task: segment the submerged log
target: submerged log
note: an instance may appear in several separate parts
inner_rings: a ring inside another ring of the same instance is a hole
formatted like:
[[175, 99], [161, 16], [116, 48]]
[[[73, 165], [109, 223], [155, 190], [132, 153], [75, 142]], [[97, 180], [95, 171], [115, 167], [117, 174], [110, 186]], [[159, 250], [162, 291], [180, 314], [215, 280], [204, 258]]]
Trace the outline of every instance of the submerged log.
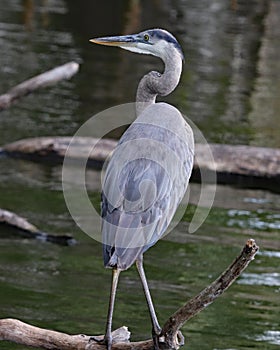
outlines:
[[70, 62], [63, 65], [57, 67], [34, 77], [27, 80], [14, 87], [4, 94], [0, 96], [0, 111], [9, 107], [16, 100], [40, 88], [52, 85], [58, 82], [65, 79], [70, 79], [73, 75], [77, 73], [79, 68], [79, 64], [75, 62]]
[[280, 192], [280, 149], [239, 145], [209, 144], [214, 159], [214, 163], [210, 162], [205, 151], [205, 145], [196, 144], [195, 149], [195, 162], [192, 176], [193, 180], [199, 180], [201, 172], [216, 173], [217, 179], [217, 183], [224, 184], [237, 184], [242, 187], [259, 188], [264, 188], [279, 192]]
[[[188, 320], [197, 314], [209, 305], [227, 289], [237, 278], [253, 259], [258, 250], [258, 247], [253, 239], [249, 239], [246, 243], [240, 254], [226, 270], [209, 286], [175, 312], [166, 322], [163, 327], [161, 335], [159, 339], [159, 345], [161, 349], [177, 349], [184, 344], [180, 329]], [[0, 340], [6, 340], [29, 346], [45, 349], [64, 350], [104, 350], [106, 345], [102, 345], [95, 340], [102, 339], [104, 336], [95, 336], [94, 339], [88, 336], [82, 334], [76, 335], [71, 335], [41, 328], [35, 327], [14, 319], [2, 319], [0, 322]], [[154, 345], [152, 339], [136, 342], [129, 342], [130, 333], [126, 327], [122, 327], [113, 333], [113, 343], [112, 350], [154, 350]]]
[[[37, 161], [47, 161], [55, 163], [61, 163], [63, 160], [69, 145], [72, 140], [72, 137], [39, 137], [35, 138], [31, 138], [21, 140], [5, 145], [0, 151], [10, 156], [22, 158]], [[105, 160], [117, 145], [117, 141], [109, 139], [102, 139], [98, 140], [90, 137], [75, 137], [75, 142], [71, 148], [72, 152], [69, 156], [75, 161], [83, 158], [88, 154], [90, 154], [88, 161], [88, 165], [98, 168], [101, 168]], [[96, 144], [92, 150], [92, 143]]]
[[[203, 171], [204, 176], [203, 182], [214, 178], [206, 175], [216, 173], [218, 183], [236, 184], [247, 187], [262, 188], [266, 188], [280, 192], [280, 149], [276, 149], [260, 147], [254, 147], [242, 145], [204, 144], [196, 144], [195, 149], [195, 160], [192, 177], [192, 181], [200, 181], [200, 175]], [[49, 161], [57, 163], [62, 162], [69, 144], [72, 139], [71, 137], [40, 137], [36, 138], [25, 139], [5, 145], [0, 151], [10, 156], [23, 158], [38, 161]], [[108, 139], [100, 139], [97, 143], [97, 140], [89, 137], [75, 137], [75, 142], [74, 147], [71, 147], [72, 153], [69, 157], [78, 160], [90, 153], [88, 161], [88, 165], [97, 168], [101, 168], [105, 160], [117, 145], [117, 141]], [[209, 146], [213, 155], [214, 163], [210, 160], [206, 151]], [[91, 150], [93, 144], [96, 143], [95, 147]]]
[[75, 239], [68, 235], [55, 235], [40, 231], [37, 227], [30, 223], [24, 218], [8, 210], [4, 210], [0, 208], [0, 224], [6, 225], [15, 229], [24, 234], [24, 236], [30, 238], [34, 238], [42, 241], [46, 241], [62, 245], [72, 245], [76, 243]]

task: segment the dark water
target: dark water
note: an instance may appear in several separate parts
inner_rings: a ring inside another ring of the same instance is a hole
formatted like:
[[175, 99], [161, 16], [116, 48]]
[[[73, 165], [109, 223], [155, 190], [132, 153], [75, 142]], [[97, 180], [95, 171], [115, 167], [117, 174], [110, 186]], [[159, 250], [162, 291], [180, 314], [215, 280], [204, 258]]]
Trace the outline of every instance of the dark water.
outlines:
[[[0, 114], [0, 143], [4, 144], [18, 139], [43, 135], [73, 135], [77, 128], [93, 114], [117, 104], [133, 101], [138, 80], [147, 71], [159, 67], [156, 59], [89, 44], [88, 38], [102, 35], [133, 32], [150, 27], [164, 27], [176, 34], [182, 44], [186, 57], [186, 63], [180, 86], [167, 100], [180, 108], [194, 121], [209, 142], [240, 143], [279, 147], [279, 25], [280, 7], [278, 1], [214, 1], [118, 1], [37, 1], [1, 0], [0, 23], [0, 93], [4, 93], [12, 86], [38, 73], [72, 60], [82, 63], [80, 72], [72, 79], [30, 95]], [[214, 205], [204, 225], [193, 235], [187, 234], [187, 224], [195, 207], [198, 185], [192, 184], [192, 203], [184, 219], [169, 236], [146, 253], [146, 269], [160, 322], [164, 322], [169, 315], [218, 276], [237, 255], [247, 238], [254, 237], [261, 248], [260, 252], [242, 276], [223, 296], [184, 326], [183, 331], [186, 338], [185, 349], [201, 350], [258, 349], [277, 349], [280, 345], [280, 265], [280, 198], [278, 194], [260, 190], [239, 189], [226, 186], [218, 186]], [[63, 247], [24, 238], [5, 226], [0, 226], [0, 318], [14, 317], [36, 325], [71, 333], [99, 334], [104, 332], [105, 320], [111, 272], [103, 269], [100, 244], [91, 239], [76, 227], [66, 208], [61, 185], [61, 166], [42, 165], [20, 160], [0, 158], [0, 208], [15, 211], [45, 231], [60, 234], [70, 233], [79, 241], [77, 246]], [[121, 276], [113, 327], [128, 325], [134, 340], [150, 337], [150, 325], [145, 303], [135, 269], [131, 268]], [[95, 197], [99, 189], [100, 173], [92, 172], [91, 195]], [[24, 347], [6, 343], [0, 343], [0, 349], [23, 349]]]

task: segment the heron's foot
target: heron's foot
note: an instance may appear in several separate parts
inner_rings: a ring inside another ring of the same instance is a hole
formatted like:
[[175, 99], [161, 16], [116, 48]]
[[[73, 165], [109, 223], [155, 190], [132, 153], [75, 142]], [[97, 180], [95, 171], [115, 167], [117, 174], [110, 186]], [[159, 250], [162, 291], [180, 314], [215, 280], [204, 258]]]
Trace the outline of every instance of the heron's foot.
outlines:
[[159, 336], [154, 334], [153, 335], [152, 339], [153, 337], [154, 349], [156, 350], [160, 350], [159, 343]]
[[160, 327], [156, 329], [153, 328], [152, 331], [152, 337], [154, 345], [154, 349], [156, 350], [160, 350], [160, 346], [159, 344], [164, 341], [161, 336], [161, 329]]
[[92, 341], [99, 343], [97, 344], [103, 344], [104, 340], [104, 336], [90, 336], [89, 341], [89, 342], [93, 342]]
[[[157, 350], [166, 349], [167, 347], [165, 336], [160, 333], [161, 334], [156, 334], [154, 330], [152, 332], [152, 336], [154, 345], [154, 349]], [[182, 346], [184, 345], [184, 337], [181, 331], [177, 331], [177, 332], [174, 338], [173, 337], [172, 345], [170, 345], [170, 348], [174, 349], [178, 349]]]
[[107, 350], [111, 350], [112, 346], [112, 337], [108, 336], [92, 336], [89, 338], [89, 342], [94, 341], [99, 344], [102, 345], [106, 345]]

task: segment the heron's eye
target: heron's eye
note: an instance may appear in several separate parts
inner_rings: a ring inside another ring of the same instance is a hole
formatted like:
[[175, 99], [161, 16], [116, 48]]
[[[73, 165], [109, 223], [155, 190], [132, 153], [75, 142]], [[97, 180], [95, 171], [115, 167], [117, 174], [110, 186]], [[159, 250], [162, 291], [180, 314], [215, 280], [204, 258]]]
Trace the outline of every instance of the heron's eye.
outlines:
[[149, 41], [149, 35], [147, 34], [144, 35], [144, 40], [147, 41]]

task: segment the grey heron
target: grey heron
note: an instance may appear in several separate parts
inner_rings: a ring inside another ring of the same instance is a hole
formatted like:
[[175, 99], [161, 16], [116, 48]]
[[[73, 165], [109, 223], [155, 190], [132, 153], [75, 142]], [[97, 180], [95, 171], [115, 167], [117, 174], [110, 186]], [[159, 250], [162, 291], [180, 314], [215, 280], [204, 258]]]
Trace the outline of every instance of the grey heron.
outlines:
[[[174, 215], [176, 210], [186, 191], [191, 173], [193, 162], [194, 145], [192, 132], [190, 127], [177, 109], [166, 103], [156, 103], [156, 95], [165, 96], [172, 92], [178, 84], [182, 71], [183, 53], [181, 47], [175, 37], [167, 31], [162, 29], [149, 29], [134, 35], [114, 36], [97, 38], [89, 40], [96, 44], [115, 46], [137, 53], [153, 55], [161, 58], [164, 63], [164, 72], [151, 71], [142, 78], [138, 86], [136, 97], [137, 117], [122, 136], [107, 166], [102, 187], [102, 235], [104, 266], [112, 268], [112, 283], [104, 342], [110, 350], [112, 345], [112, 339], [111, 330], [116, 291], [120, 272], [127, 269], [135, 262], [141, 280], [147, 302], [152, 324], [152, 331], [155, 348], [159, 348], [159, 339], [161, 332], [143, 268], [143, 253], [158, 241], [164, 234]], [[120, 158], [128, 161], [122, 163], [122, 168], [118, 173]]]

